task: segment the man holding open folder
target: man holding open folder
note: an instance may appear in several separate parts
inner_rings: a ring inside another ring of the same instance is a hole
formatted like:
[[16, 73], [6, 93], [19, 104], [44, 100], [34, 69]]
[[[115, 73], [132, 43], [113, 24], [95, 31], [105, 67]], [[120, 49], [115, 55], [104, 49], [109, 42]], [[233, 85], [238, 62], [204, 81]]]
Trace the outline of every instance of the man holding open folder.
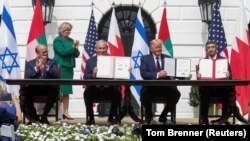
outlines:
[[[154, 122], [152, 112], [152, 99], [155, 97], [162, 97], [166, 98], [166, 104], [160, 116], [159, 121], [163, 123], [164, 124], [173, 124], [172, 121], [167, 121], [166, 117], [169, 112], [173, 112], [176, 105], [180, 97], [180, 93], [177, 88], [176, 86], [143, 86], [141, 93], [141, 99], [142, 103], [145, 108], [146, 119], [149, 125], [150, 124]], [[146, 80], [166, 80], [175, 79], [174, 77], [170, 77], [167, 72], [164, 68], [164, 58], [169, 58], [171, 57], [164, 54], [162, 54], [162, 41], [159, 39], [155, 39], [150, 42], [150, 49], [151, 53], [142, 57], [141, 58], [140, 72], [143, 79]], [[189, 74], [188, 79], [192, 78], [191, 77], [191, 74]]]
[[[199, 124], [204, 125], [208, 125], [209, 123], [208, 119], [209, 99], [211, 96], [215, 96], [222, 97], [223, 99], [222, 106], [223, 104], [222, 111], [222, 116], [220, 119], [212, 121], [212, 124], [218, 124], [216, 125], [225, 124], [228, 120], [228, 119], [232, 113], [236, 98], [235, 95], [235, 90], [233, 86], [200, 86], [199, 88], [200, 102], [200, 110], [201, 108], [200, 115], [200, 119]], [[207, 56], [207, 57], [203, 59], [211, 59], [215, 61], [219, 59], [226, 59], [223, 57], [218, 55], [217, 52], [217, 46], [215, 42], [213, 41], [208, 41], [205, 48]], [[205, 70], [207, 70], [211, 69], [207, 67], [205, 68], [201, 68], [197, 65], [197, 78], [198, 80], [203, 78], [202, 74], [201, 69]], [[225, 74], [226, 77], [223, 79], [231, 79], [231, 71], [229, 66], [228, 64], [227, 70]]]
[[[97, 98], [106, 98], [111, 99], [111, 106], [108, 121], [109, 123], [113, 123], [113, 118], [117, 116], [117, 109], [121, 101], [121, 91], [119, 90], [119, 86], [108, 86], [104, 84], [105, 85], [93, 86], [95, 85], [87, 86], [87, 87], [84, 92], [84, 97], [87, 114], [88, 117], [86, 123], [87, 125], [94, 124], [95, 124], [93, 109], [93, 100]], [[98, 71], [102, 71], [102, 68], [97, 68], [97, 56], [103, 56], [107, 55], [108, 47], [107, 42], [103, 40], [100, 40], [96, 42], [96, 46], [95, 50], [97, 55], [93, 57], [88, 60], [87, 61], [85, 70], [84, 75], [84, 79], [97, 79], [97, 73]]]

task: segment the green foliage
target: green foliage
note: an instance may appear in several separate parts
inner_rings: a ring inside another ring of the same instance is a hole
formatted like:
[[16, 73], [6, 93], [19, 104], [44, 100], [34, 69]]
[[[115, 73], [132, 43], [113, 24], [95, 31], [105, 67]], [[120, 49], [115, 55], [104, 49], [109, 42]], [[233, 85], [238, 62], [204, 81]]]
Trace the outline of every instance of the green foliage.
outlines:
[[189, 94], [189, 102], [190, 106], [194, 107], [198, 107], [200, 102], [199, 100], [198, 87], [199, 86], [193, 86], [192, 85], [191, 90]]
[[[91, 126], [92, 133], [84, 135], [81, 131], [87, 125], [79, 124], [81, 123], [75, 124], [69, 124], [57, 122], [49, 126], [45, 124], [44, 125], [40, 124], [24, 125], [20, 125], [17, 131], [17, 133], [21, 138], [24, 141], [84, 141], [97, 141], [101, 140], [106, 141], [140, 141], [140, 137], [137, 136], [132, 134], [133, 127], [125, 124], [123, 125], [117, 125], [106, 127], [108, 126]], [[114, 126], [116, 126], [125, 134], [122, 136], [118, 136], [112, 133], [111, 131]]]

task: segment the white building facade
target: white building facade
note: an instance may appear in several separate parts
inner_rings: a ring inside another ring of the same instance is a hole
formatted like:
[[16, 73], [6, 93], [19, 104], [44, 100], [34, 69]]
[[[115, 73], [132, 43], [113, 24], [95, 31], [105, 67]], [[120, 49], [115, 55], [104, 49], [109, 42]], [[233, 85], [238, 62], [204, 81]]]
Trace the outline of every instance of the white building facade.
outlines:
[[[206, 23], [202, 23], [200, 11], [198, 4], [198, 0], [166, 0], [167, 4], [166, 8], [170, 34], [173, 45], [174, 53], [174, 57], [179, 58], [191, 58], [191, 68], [194, 80], [196, 78], [195, 73], [195, 66], [200, 58], [204, 57], [204, 45], [207, 40], [207, 36], [208, 32]], [[52, 44], [54, 39], [57, 35], [57, 27], [63, 22], [70, 22], [73, 26], [71, 37], [80, 41], [79, 49], [82, 53], [82, 48], [84, 43], [92, 7], [91, 6], [92, 0], [55, 0], [55, 7], [54, 7], [52, 23], [46, 25], [46, 35], [49, 48], [52, 49]], [[26, 53], [26, 47], [31, 23], [33, 15], [33, 9], [31, 0], [8, 0], [14, 24], [21, 66], [22, 78], [24, 73], [24, 64]], [[143, 10], [150, 15], [156, 26], [157, 32], [158, 32], [162, 14], [164, 0], [93, 0], [94, 6], [94, 13], [97, 24], [98, 24], [102, 18], [112, 7], [112, 3], [114, 2], [116, 6], [138, 6], [140, 1]], [[241, 0], [221, 0], [221, 5], [220, 9], [228, 46], [231, 46], [240, 3]], [[83, 98], [83, 94], [84, 90], [81, 85], [73, 86], [74, 95], [70, 95], [70, 102], [69, 109], [71, 117], [84, 118], [85, 116], [85, 106]], [[177, 105], [177, 118], [189, 118], [194, 117], [194, 109], [189, 106], [189, 98], [190, 86], [178, 86], [181, 93], [181, 98]], [[74, 79], [80, 79], [81, 71], [81, 54], [76, 61], [76, 63]], [[245, 0], [246, 11], [248, 20], [250, 20], [250, 0]], [[2, 11], [2, 0], [0, 0], [0, 11]]]

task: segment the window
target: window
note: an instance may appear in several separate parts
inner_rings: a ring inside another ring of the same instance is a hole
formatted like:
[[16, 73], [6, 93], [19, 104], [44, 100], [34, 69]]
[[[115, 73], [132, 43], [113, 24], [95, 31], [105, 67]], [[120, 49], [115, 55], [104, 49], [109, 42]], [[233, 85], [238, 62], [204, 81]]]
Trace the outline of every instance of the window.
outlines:
[[[120, 6], [115, 8], [117, 21], [121, 35], [126, 56], [130, 56], [133, 43], [134, 34], [135, 26], [135, 21], [137, 17], [138, 7], [132, 6]], [[153, 20], [152, 20], [151, 16], [146, 13], [143, 9], [141, 9], [143, 22], [144, 24], [145, 30], [148, 40], [148, 42], [153, 39], [155, 38], [156, 31], [156, 27]], [[98, 30], [99, 38], [107, 40], [109, 29], [109, 28], [111, 17], [112, 7], [102, 18], [98, 26]]]

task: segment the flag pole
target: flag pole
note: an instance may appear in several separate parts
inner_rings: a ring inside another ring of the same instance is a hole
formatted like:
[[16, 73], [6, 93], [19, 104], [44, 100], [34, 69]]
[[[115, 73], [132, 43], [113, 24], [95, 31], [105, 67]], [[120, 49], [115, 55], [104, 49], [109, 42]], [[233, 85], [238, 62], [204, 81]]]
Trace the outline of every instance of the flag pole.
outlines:
[[167, 2], [166, 4], [166, 0], [164, 0], [163, 7], [166, 8]]
[[112, 9], [114, 9], [115, 5], [114, 0], [112, 3]]
[[94, 4], [93, 0], [92, 1], [91, 6], [92, 8], [92, 12], [93, 10]]

